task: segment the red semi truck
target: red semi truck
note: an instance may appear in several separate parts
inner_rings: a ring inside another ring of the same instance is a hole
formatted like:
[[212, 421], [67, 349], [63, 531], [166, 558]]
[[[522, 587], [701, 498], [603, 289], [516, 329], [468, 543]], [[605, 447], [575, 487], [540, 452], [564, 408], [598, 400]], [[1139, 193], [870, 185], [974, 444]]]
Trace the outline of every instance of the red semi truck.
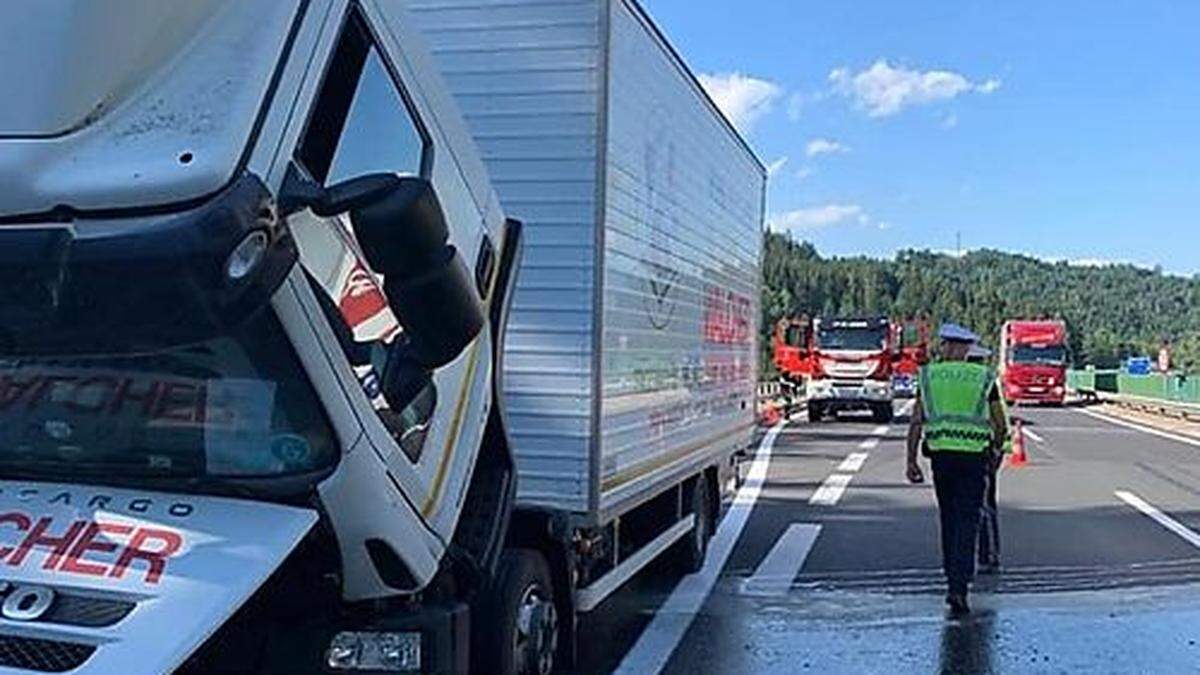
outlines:
[[1067, 358], [1067, 329], [1064, 321], [1054, 320], [1007, 321], [1002, 328], [1000, 359], [1000, 374], [1005, 399], [1010, 405], [1022, 403], [1045, 403], [1062, 405], [1065, 399]]

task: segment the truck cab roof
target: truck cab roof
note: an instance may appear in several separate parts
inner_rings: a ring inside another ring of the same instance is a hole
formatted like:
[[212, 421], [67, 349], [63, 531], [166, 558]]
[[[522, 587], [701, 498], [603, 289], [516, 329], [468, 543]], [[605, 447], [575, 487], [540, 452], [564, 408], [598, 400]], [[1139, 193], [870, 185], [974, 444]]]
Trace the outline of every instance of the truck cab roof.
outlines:
[[262, 3], [231, 0], [196, 0], [186, 3], [166, 3], [155, 0], [124, 0], [118, 3], [95, 3], [88, 0], [46, 0], [7, 7], [0, 25], [0, 78], [8, 87], [5, 106], [0, 107], [0, 184], [6, 186], [0, 204], [0, 218], [38, 220], [50, 213], [106, 211], [173, 204], [212, 194], [231, 180], [247, 152], [299, 13], [299, 0]]

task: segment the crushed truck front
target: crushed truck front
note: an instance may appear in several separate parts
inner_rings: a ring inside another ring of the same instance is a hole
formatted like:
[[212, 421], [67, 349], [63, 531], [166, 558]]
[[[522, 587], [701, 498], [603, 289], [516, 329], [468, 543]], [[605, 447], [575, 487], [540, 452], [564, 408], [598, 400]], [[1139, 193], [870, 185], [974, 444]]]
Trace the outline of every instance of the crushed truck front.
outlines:
[[487, 438], [494, 439], [483, 479], [504, 487], [506, 447], [493, 432], [496, 317], [502, 317], [513, 241], [473, 144], [400, 2], [305, 0], [265, 3], [208, 0], [184, 5], [132, 0], [101, 12], [83, 0], [50, 0], [0, 9], [0, 39], [34, 50], [0, 64], [0, 74], [21, 102], [0, 112], [0, 468], [0, 555], [3, 559], [0, 672], [25, 673], [54, 668], [91, 673], [231, 672], [387, 669], [393, 672], [455, 670], [466, 664], [468, 590], [490, 571], [511, 499], [511, 486], [470, 501], [487, 511], [465, 536], [459, 528]]

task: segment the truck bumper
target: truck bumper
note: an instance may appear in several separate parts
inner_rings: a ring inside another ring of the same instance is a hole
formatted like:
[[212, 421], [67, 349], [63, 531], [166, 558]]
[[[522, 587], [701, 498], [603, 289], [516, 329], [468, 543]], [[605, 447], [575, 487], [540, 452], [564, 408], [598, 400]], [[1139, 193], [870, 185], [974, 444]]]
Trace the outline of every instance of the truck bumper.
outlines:
[[807, 388], [807, 395], [809, 404], [817, 403], [829, 410], [855, 410], [892, 402], [894, 396], [890, 382], [869, 382], [853, 385], [840, 384], [827, 381], [812, 381]]
[[1005, 389], [1005, 400], [1017, 403], [1052, 404], [1060, 405], [1065, 402], [1065, 388], [1061, 386], [1030, 387], [1009, 385]]
[[400, 610], [386, 617], [355, 626], [342, 627], [341, 632], [387, 633], [420, 636], [420, 667], [414, 669], [399, 671], [367, 671], [326, 667], [324, 672], [351, 675], [357, 672], [381, 672], [433, 674], [453, 674], [470, 672], [470, 610], [466, 603], [452, 603], [444, 605], [415, 606], [410, 610]]

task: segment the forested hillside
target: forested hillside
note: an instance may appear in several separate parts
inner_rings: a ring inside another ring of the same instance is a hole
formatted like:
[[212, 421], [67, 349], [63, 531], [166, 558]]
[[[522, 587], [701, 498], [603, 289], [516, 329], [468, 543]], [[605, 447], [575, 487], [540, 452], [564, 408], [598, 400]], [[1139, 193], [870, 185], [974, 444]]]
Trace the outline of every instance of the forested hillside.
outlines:
[[1165, 338], [1174, 342], [1176, 362], [1192, 370], [1200, 369], [1200, 278], [1186, 279], [1128, 265], [1097, 267], [1047, 262], [1029, 257], [985, 250], [958, 257], [924, 251], [903, 251], [892, 260], [860, 258], [823, 258], [812, 245], [769, 232], [765, 242], [763, 301], [764, 361], [769, 360], [769, 334], [780, 317], [801, 314], [883, 314], [891, 316], [929, 315], [935, 323], [950, 319], [977, 331], [994, 348], [1002, 322], [1011, 318], [1065, 318], [1070, 328], [1072, 355], [1076, 365], [1089, 363], [1108, 368], [1131, 354], [1155, 354]]

